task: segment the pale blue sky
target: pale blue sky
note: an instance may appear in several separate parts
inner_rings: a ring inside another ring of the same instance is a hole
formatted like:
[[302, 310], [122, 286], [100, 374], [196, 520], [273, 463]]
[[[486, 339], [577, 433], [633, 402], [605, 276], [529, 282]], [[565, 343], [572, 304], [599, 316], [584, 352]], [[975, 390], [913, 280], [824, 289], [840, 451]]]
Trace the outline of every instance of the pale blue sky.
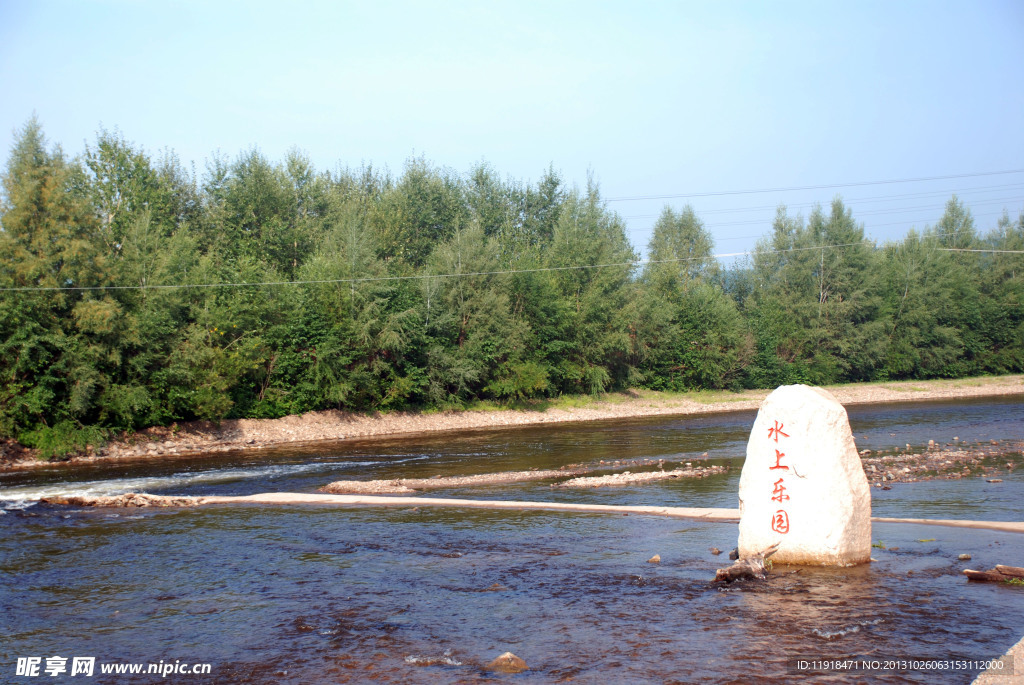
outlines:
[[[603, 3], [191, 2], [0, 0], [0, 120], [4, 160], [16, 130], [36, 111], [50, 140], [77, 155], [103, 124], [154, 154], [168, 146], [202, 172], [215, 149], [231, 157], [255, 145], [273, 160], [298, 146], [322, 169], [369, 163], [399, 172], [412, 154], [463, 173], [483, 159], [503, 175], [534, 181], [550, 163], [572, 184], [584, 185], [590, 168], [607, 198], [785, 187], [949, 175], [1024, 168], [1024, 2]], [[951, 191], [959, 191], [986, 230], [1006, 207], [1014, 217], [1024, 208], [1024, 173], [929, 182], [690, 199], [715, 237], [720, 253], [745, 249], [768, 230], [774, 206], [784, 202], [800, 212], [841, 192], [874, 239], [900, 237], [910, 226], [936, 222]], [[662, 205], [682, 206], [684, 199], [609, 203], [627, 219], [634, 244], [641, 248]]]

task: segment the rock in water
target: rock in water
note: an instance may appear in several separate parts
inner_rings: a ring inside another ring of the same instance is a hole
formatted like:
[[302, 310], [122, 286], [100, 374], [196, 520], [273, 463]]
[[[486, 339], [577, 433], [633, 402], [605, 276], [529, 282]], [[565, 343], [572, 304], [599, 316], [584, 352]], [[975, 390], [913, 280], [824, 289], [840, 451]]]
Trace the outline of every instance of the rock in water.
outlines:
[[501, 673], [519, 673], [529, 669], [524, 660], [510, 652], [505, 652], [485, 666], [485, 670]]
[[738, 547], [740, 558], [746, 558], [780, 542], [772, 561], [780, 563], [832, 566], [848, 566], [870, 561], [871, 543], [871, 520], [870, 491], [844, 407], [827, 391], [802, 385], [791, 385], [775, 389], [762, 404], [751, 432], [739, 487], [740, 522]]

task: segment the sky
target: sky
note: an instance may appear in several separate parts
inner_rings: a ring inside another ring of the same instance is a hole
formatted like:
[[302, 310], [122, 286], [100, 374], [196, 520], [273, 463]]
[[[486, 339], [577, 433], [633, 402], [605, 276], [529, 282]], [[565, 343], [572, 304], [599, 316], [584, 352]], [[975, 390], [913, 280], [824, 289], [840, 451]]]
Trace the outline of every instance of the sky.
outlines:
[[49, 139], [70, 155], [82, 153], [101, 128], [114, 129], [153, 156], [169, 148], [201, 176], [214, 153], [232, 158], [255, 147], [273, 161], [297, 147], [322, 170], [373, 164], [397, 175], [414, 155], [462, 174], [483, 161], [503, 177], [534, 182], [551, 165], [571, 187], [595, 179], [609, 207], [625, 218], [633, 245], [643, 250], [661, 209], [692, 204], [723, 254], [746, 250], [769, 231], [778, 204], [803, 215], [841, 194], [870, 238], [883, 242], [936, 222], [953, 192], [970, 208], [981, 231], [991, 229], [1004, 209], [1015, 219], [1024, 206], [1024, 2], [1001, 2], [470, 2], [257, 2], [0, 0], [0, 158], [5, 164], [14, 135], [35, 113]]

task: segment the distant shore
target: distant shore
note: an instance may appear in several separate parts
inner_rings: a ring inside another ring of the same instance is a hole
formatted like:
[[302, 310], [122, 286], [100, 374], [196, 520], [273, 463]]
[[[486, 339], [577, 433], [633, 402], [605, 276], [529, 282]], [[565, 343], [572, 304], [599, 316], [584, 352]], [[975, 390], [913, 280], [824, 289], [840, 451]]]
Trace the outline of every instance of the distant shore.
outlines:
[[[88, 455], [76, 456], [62, 462], [42, 462], [29, 453], [2, 463], [4, 469], [31, 468], [44, 465], [93, 463], [110, 459], [135, 459], [263, 449], [306, 443], [337, 442], [386, 436], [574, 422], [756, 410], [770, 390], [752, 390], [736, 393], [721, 391], [670, 393], [641, 390], [590, 397], [566, 397], [513, 409], [487, 407], [441, 412], [406, 412], [367, 414], [338, 411], [324, 411], [273, 419], [238, 419], [219, 422], [194, 422], [151, 428], [117, 439]], [[1024, 394], [1024, 375], [944, 380], [885, 382], [830, 386], [826, 387], [843, 405], [977, 398]]]

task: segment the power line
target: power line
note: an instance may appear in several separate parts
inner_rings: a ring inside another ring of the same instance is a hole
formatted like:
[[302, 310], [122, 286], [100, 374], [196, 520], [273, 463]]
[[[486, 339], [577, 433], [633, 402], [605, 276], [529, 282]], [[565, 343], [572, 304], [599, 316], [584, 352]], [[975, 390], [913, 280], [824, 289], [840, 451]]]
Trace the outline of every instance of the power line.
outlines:
[[[742, 240], [765, 239], [763, 238], [772, 239], [772, 233], [766, 234], [741, 236], [723, 237], [715, 238], [715, 242]], [[951, 235], [957, 235], [957, 232], [948, 232], [932, 233], [928, 234], [922, 233], [918, 236], [920, 240], [932, 240]], [[893, 224], [876, 224], [871, 227], [881, 227], [891, 225], [903, 225], [905, 222], [897, 222]], [[866, 236], [866, 239], [877, 243], [880, 240], [871, 236]]]
[[934, 248], [940, 251], [963, 252], [988, 253], [1024, 254], [1024, 250], [1011, 250], [989, 249], [978, 249], [956, 248]]
[[[768, 221], [762, 220], [749, 220], [730, 222], [718, 222], [705, 225], [706, 230], [710, 231], [729, 226], [770, 225], [774, 220]], [[873, 223], [863, 222], [867, 228], [874, 228], [897, 225], [914, 225], [935, 220], [931, 218], [922, 218], [915, 220], [906, 220], [883, 223]], [[992, 216], [1001, 216], [1004, 212], [997, 211], [993, 212], [971, 213], [972, 218]], [[653, 231], [653, 227], [626, 228], [627, 233], [631, 234]], [[713, 236], [715, 240], [729, 240], [742, 239], [739, 237], [717, 237]], [[751, 239], [761, 237], [762, 236], [743, 236]]]
[[[893, 200], [912, 199], [955, 195], [959, 198], [969, 194], [994, 192], [998, 190], [1012, 189], [1016, 190], [1024, 187], [1024, 183], [983, 186], [957, 189], [854, 198], [843, 198], [844, 204], [849, 206], [858, 203], [875, 203]], [[782, 202], [770, 205], [748, 206], [708, 209], [702, 209], [697, 212], [700, 216], [712, 214], [723, 214], [775, 210], [782, 206], [788, 210], [792, 209], [811, 208], [822, 203], [815, 201], [813, 202], [789, 203]], [[653, 218], [661, 217], [657, 214], [629, 215], [621, 217], [627, 220]], [[968, 203], [972, 205], [987, 200], [978, 200]]]
[[857, 187], [905, 183], [991, 176], [1024, 173], [1024, 169], [1012, 169], [1014, 170], [992, 171], [925, 177], [867, 181], [844, 183], [740, 190], [736, 190], [639, 196], [627, 196], [606, 198], [606, 202], [614, 202], [702, 197], [738, 195], [828, 189], [848, 187]]
[[[48, 292], [146, 290], [162, 290], [241, 287], [267, 287], [272, 286], [349, 284], [371, 282], [422, 280], [434, 278], [446, 278], [505, 275], [623, 267], [634, 267], [660, 264], [696, 261], [707, 258], [720, 259], [756, 255], [777, 254], [843, 248], [875, 242], [866, 238], [856, 242], [769, 250], [758, 249], [727, 253], [718, 253], [706, 256], [656, 260], [637, 260], [622, 262], [554, 267], [540, 267], [529, 269], [513, 269], [471, 272], [398, 276], [362, 277], [334, 279], [191, 284], [169, 284], [118, 286], [67, 286], [1, 287], [0, 292]], [[932, 248], [942, 251], [1024, 254], [1024, 250], [972, 249], [962, 248]], [[953, 233], [944, 233], [924, 238], [936, 238]]]
[[[856, 209], [849, 203], [844, 203], [847, 208], [854, 212], [855, 217], [905, 213], [913, 211], [926, 210], [945, 211], [945, 203], [938, 205], [934, 204], [885, 208]], [[1010, 202], [1024, 203], [1024, 197], [1017, 196], [974, 200], [969, 203], [969, 208], [1001, 204], [1008, 207]], [[756, 210], [721, 210], [716, 212], [710, 211], [696, 213], [700, 216], [707, 214], [718, 214], [737, 213]], [[626, 219], [648, 219], [658, 217], [661, 215], [649, 214], [622, 217]], [[813, 207], [814, 203], [803, 205], [785, 206], [786, 210], [803, 207]], [[717, 225], [733, 225], [730, 223], [720, 223]], [[787, 212], [787, 216], [794, 217]], [[746, 221], [758, 221], [756, 220], [742, 220]], [[773, 214], [770, 219], [775, 219]], [[709, 222], [715, 222], [712, 218]], [[760, 211], [767, 211], [766, 208]]]
[[[613, 263], [551, 267], [437, 274], [421, 274], [405, 276], [389, 276], [310, 280], [191, 284], [167, 284], [120, 286], [74, 286], [62, 287], [56, 286], [6, 287], [0, 288], [0, 292], [61, 292], [188, 289], [240, 287], [265, 287], [272, 286], [349, 284], [369, 282], [400, 281], [463, 277], [504, 275], [622, 267], [634, 267], [665, 263], [678, 263], [700, 260], [704, 257], [682, 258], [658, 260], [637, 260]], [[813, 246], [772, 250], [748, 251], [708, 255], [708, 258], [720, 259], [755, 254], [773, 254], [849, 247], [871, 242], [865, 239], [851, 243]]]

